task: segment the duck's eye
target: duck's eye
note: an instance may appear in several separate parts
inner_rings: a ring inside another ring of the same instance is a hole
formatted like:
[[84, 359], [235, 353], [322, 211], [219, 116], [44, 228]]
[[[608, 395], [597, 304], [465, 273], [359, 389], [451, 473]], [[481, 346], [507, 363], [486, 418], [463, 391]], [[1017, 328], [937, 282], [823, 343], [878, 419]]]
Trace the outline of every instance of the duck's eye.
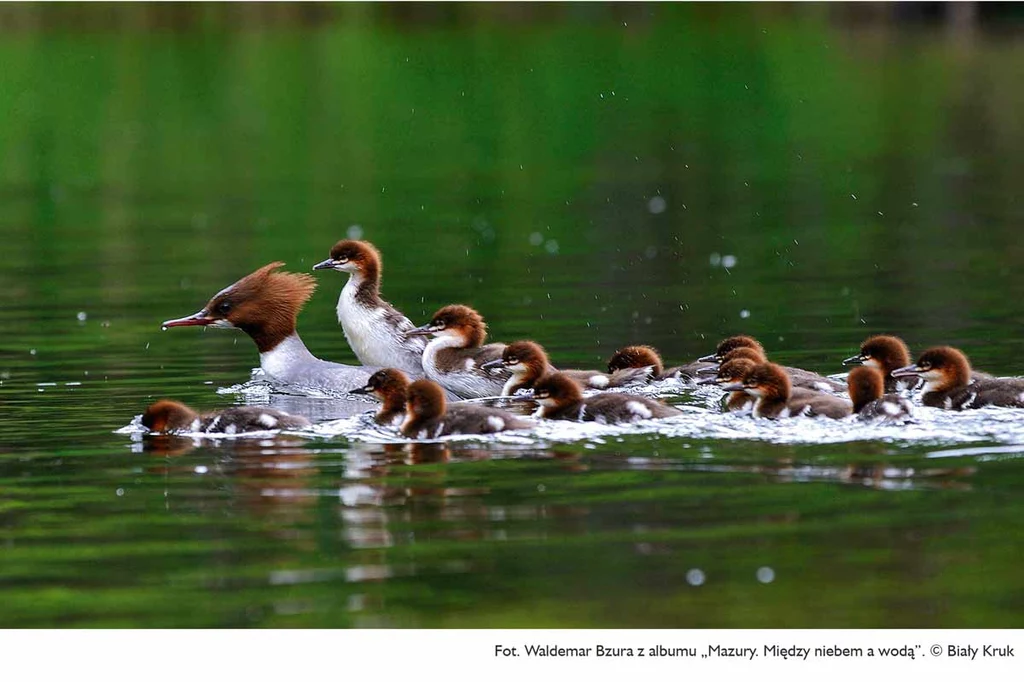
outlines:
[[215, 310], [218, 314], [225, 315], [231, 311], [232, 305], [230, 301], [223, 301], [216, 305]]

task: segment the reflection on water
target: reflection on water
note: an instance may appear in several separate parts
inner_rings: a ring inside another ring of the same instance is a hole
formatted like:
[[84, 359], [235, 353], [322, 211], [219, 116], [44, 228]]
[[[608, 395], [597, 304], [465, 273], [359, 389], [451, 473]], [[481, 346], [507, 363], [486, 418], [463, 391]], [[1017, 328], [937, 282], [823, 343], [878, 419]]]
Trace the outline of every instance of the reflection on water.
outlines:
[[[922, 410], [917, 423], [900, 427], [814, 421], [768, 424], [717, 412], [721, 393], [662, 384], [644, 390], [684, 409], [679, 418], [631, 429], [546, 423], [528, 433], [411, 444], [370, 424], [368, 402], [280, 393], [250, 375], [258, 354], [248, 337], [228, 331], [161, 333], [159, 321], [196, 309], [213, 292], [270, 261], [305, 272], [345, 235], [373, 240], [385, 256], [383, 295], [419, 324], [443, 304], [464, 301], [484, 313], [492, 340], [536, 339], [559, 366], [600, 368], [615, 349], [634, 342], [655, 345], [671, 366], [705, 354], [724, 336], [743, 331], [761, 338], [773, 359], [832, 375], [872, 332], [898, 333], [917, 351], [940, 342], [963, 346], [979, 369], [1022, 375], [1016, 292], [1024, 288], [1020, 211], [1024, 47], [1017, 26], [997, 26], [1006, 9], [940, 12], [909, 29], [899, 6], [471, 5], [454, 6], [130, 7], [11, 5], [0, 8], [1, 83], [9, 105], [0, 128], [0, 233], [5, 241], [0, 273], [0, 546], [1, 626], [205, 627], [1021, 627], [1020, 609], [1007, 596], [1020, 588], [1024, 426], [1018, 411], [989, 409], [961, 415]], [[117, 430], [162, 396], [204, 409], [264, 403], [312, 418], [314, 430], [270, 438], [154, 438]], [[334, 311], [342, 277], [324, 277], [298, 323], [304, 340], [318, 357], [353, 363]]]

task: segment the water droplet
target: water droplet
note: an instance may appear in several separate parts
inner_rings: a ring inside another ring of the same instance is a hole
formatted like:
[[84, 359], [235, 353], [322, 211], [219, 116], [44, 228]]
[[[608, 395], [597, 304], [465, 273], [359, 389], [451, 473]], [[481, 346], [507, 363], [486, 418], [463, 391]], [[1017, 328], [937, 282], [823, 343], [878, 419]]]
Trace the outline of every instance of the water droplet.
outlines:
[[538, 484], [537, 489], [538, 492], [542, 492], [542, 493], [546, 491], [546, 486], [543, 484]]
[[722, 256], [721, 265], [726, 268], [730, 268], [734, 267], [737, 263], [737, 258], [733, 255], [730, 254]]
[[756, 576], [758, 581], [764, 584], [770, 583], [774, 581], [775, 575], [774, 570], [767, 566], [763, 566], [757, 569]]
[[162, 325], [161, 328], [162, 331], [167, 331], [168, 329], [169, 328], [165, 325]]
[[548, 240], [545, 244], [545, 250], [550, 254], [557, 254], [559, 251], [559, 246], [557, 240]]
[[649, 212], [656, 215], [664, 212], [667, 207], [667, 201], [662, 197], [656, 195], [649, 200], [647, 206]]
[[34, 349], [30, 349], [30, 355], [34, 356], [37, 355], [37, 350], [33, 348]]
[[746, 309], [744, 309], [740, 311], [740, 316], [742, 319], [746, 319], [750, 317], [750, 311]]
[[195, 473], [200, 474], [204, 474], [208, 472], [208, 467], [207, 467], [203, 465], [199, 465], [194, 468]]
[[692, 586], [701, 586], [705, 581], [705, 573], [697, 568], [689, 570], [686, 574], [686, 582]]
[[529, 243], [534, 246], [538, 246], [542, 244], [544, 240], [543, 235], [539, 232], [532, 232], [529, 237]]
[[83, 322], [87, 320], [87, 313], [83, 311], [79, 311], [76, 316], [76, 317], [79, 322]]
[[709, 261], [711, 266], [716, 267], [720, 265], [722, 260], [721, 255], [716, 252], [710, 254]]
[[119, 498], [120, 497], [124, 496], [125, 492], [123, 488], [119, 488], [117, 489], [116, 490], [116, 494]]
[[362, 239], [364, 232], [362, 226], [358, 224], [352, 224], [347, 229], [346, 234], [349, 239], [356, 239], [354, 240]]

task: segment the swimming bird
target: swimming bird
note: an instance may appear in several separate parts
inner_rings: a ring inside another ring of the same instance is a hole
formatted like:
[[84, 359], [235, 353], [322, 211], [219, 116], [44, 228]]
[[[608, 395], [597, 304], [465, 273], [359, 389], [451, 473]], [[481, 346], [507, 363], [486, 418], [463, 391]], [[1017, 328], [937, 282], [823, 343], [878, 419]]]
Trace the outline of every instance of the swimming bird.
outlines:
[[608, 362], [608, 371], [613, 373], [620, 370], [632, 368], [654, 367], [652, 379], [658, 381], [676, 378], [686, 380], [692, 380], [696, 378], [701, 370], [707, 368], [717, 369], [716, 364], [700, 361], [665, 369], [660, 355], [656, 349], [650, 346], [642, 345], [634, 345], [621, 348], [612, 355]]
[[155, 402], [147, 407], [142, 417], [142, 424], [153, 433], [216, 433], [231, 434], [282, 429], [296, 429], [309, 426], [310, 422], [305, 417], [293, 415], [274, 409], [263, 407], [246, 406], [232, 407], [200, 414], [180, 402], [165, 399]]
[[843, 360], [844, 365], [858, 364], [879, 369], [884, 377], [884, 389], [889, 392], [893, 392], [906, 388], [911, 388], [917, 381], [909, 382], [890, 376], [892, 371], [910, 364], [911, 358], [908, 347], [899, 337], [888, 335], [874, 335], [869, 337], [862, 343], [858, 354]]
[[459, 411], [448, 409], [443, 390], [437, 383], [426, 379], [421, 379], [411, 383], [407, 389], [406, 416], [401, 425], [401, 433], [408, 438], [421, 439], [430, 439], [448, 435], [489, 434], [505, 431], [533, 428], [531, 424], [510, 413], [494, 408], [476, 405], [462, 405]]
[[699, 385], [716, 385], [723, 390], [728, 391], [729, 396], [724, 407], [726, 411], [745, 411], [751, 409], [756, 399], [743, 391], [743, 382], [746, 377], [759, 363], [747, 358], [735, 358], [722, 363], [718, 368], [716, 376], [701, 379], [695, 382]]
[[619, 393], [601, 393], [585, 399], [578, 384], [559, 371], [539, 379], [534, 386], [534, 399], [541, 406], [536, 415], [544, 418], [577, 421], [593, 421], [603, 424], [629, 423], [650, 419], [668, 418], [682, 414], [681, 410], [647, 398]]
[[427, 341], [420, 337], [407, 335], [415, 326], [411, 321], [380, 296], [382, 261], [379, 251], [369, 241], [341, 240], [332, 247], [329, 258], [313, 266], [313, 270], [329, 269], [350, 274], [337, 302], [337, 317], [350, 346], [361, 363], [367, 366], [394, 367], [414, 376], [421, 376], [423, 372], [421, 360]]
[[883, 394], [884, 382], [882, 373], [878, 368], [870, 366], [860, 366], [851, 370], [847, 377], [849, 391], [853, 404], [853, 412], [862, 420], [877, 420], [905, 422], [913, 418], [913, 410], [911, 403], [906, 399], [894, 394]]
[[520, 389], [531, 389], [539, 378], [556, 371], [560, 371], [578, 384], [582, 389], [595, 389], [599, 390], [636, 384], [646, 384], [650, 379], [653, 367], [627, 368], [610, 373], [588, 370], [556, 370], [550, 363], [543, 347], [532, 341], [519, 341], [506, 345], [501, 358], [482, 364], [483, 369], [505, 367], [512, 375], [502, 389], [501, 396], [510, 396]]
[[852, 404], [836, 396], [804, 389], [792, 389], [788, 375], [782, 367], [773, 363], [764, 363], [754, 368], [745, 378], [741, 388], [730, 386], [725, 390], [733, 391], [742, 390], [756, 398], [752, 412], [755, 417], [774, 419], [795, 416], [822, 416], [837, 419], [849, 416], [852, 412]]
[[923, 380], [922, 403], [927, 406], [950, 410], [961, 410], [987, 406], [1024, 407], [1024, 378], [996, 378], [971, 381], [972, 376], [970, 364], [966, 355], [958, 349], [947, 346], [931, 348], [923, 352], [915, 363], [891, 372], [894, 377], [919, 377]]
[[507, 369], [501, 369], [490, 371], [482, 369], [482, 365], [501, 358], [506, 345], [500, 343], [482, 344], [486, 338], [486, 326], [481, 315], [476, 310], [464, 305], [448, 305], [437, 311], [429, 323], [406, 332], [411, 336], [434, 335], [428, 343], [422, 357], [422, 366], [427, 378], [438, 383], [457, 397], [465, 399], [502, 395], [502, 389], [512, 375]]
[[328, 391], [347, 391], [363, 385], [372, 372], [365, 368], [324, 361], [311, 354], [296, 331], [297, 315], [314, 291], [316, 283], [310, 275], [278, 271], [285, 263], [274, 262], [260, 268], [219, 292], [198, 312], [190, 316], [163, 322], [163, 328], [186, 326], [204, 326], [241, 329], [253, 339], [260, 354], [260, 365], [268, 377], [281, 383]]
[[[814, 372], [799, 368], [779, 365], [786, 372], [789, 377], [792, 387], [824, 392], [841, 392], [845, 390], [845, 386], [841, 383]], [[767, 362], [767, 356], [761, 343], [751, 336], [739, 335], [726, 338], [720, 342], [715, 353], [701, 357], [699, 361], [716, 362], [720, 363], [724, 360], [737, 357], [735, 350], [742, 348], [748, 348], [759, 354], [763, 362]]]

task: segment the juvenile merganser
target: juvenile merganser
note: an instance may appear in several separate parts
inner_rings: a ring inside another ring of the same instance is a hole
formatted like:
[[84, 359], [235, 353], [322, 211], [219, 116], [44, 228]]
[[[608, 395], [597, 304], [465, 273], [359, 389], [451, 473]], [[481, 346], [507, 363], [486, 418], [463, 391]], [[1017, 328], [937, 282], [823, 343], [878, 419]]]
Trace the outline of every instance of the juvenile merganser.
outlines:
[[870, 366], [861, 366], [851, 370], [847, 377], [849, 391], [853, 404], [853, 412], [862, 420], [907, 421], [913, 418], [913, 409], [911, 403], [903, 397], [893, 394], [883, 394], [884, 382], [882, 373], [878, 368]]
[[[790, 378], [791, 386], [797, 388], [804, 388], [816, 391], [827, 392], [841, 392], [845, 390], [845, 386], [841, 383], [818, 374], [804, 369], [780, 365]], [[767, 361], [767, 356], [762, 345], [755, 338], [745, 335], [740, 335], [727, 338], [720, 342], [714, 354], [701, 357], [699, 361], [720, 362], [737, 357], [737, 355], [729, 355], [740, 348], [748, 348], [760, 354], [763, 363]]]
[[896, 377], [917, 376], [925, 382], [922, 394], [923, 405], [944, 409], [959, 410], [989, 406], [1024, 407], [1024, 379], [1003, 378], [980, 379], [973, 382], [969, 360], [963, 352], [955, 348], [944, 346], [929, 349], [922, 353], [916, 363], [894, 370], [891, 374]]
[[880, 370], [884, 378], [884, 388], [888, 393], [912, 387], [911, 382], [906, 382], [891, 376], [892, 371], [910, 364], [911, 358], [908, 347], [899, 337], [888, 335], [875, 335], [869, 337], [862, 343], [858, 354], [843, 360], [843, 365], [859, 364]]
[[624, 369], [609, 373], [587, 370], [556, 370], [550, 363], [543, 347], [533, 341], [517, 341], [506, 346], [501, 358], [482, 364], [484, 370], [501, 366], [513, 373], [502, 389], [501, 396], [510, 396], [520, 389], [531, 389], [539, 378], [556, 371], [560, 371], [578, 384], [583, 389], [604, 389], [648, 382], [652, 371], [652, 366]]
[[284, 263], [275, 262], [264, 266], [216, 294], [202, 310], [190, 316], [163, 322], [163, 328], [198, 325], [222, 328], [239, 328], [253, 339], [259, 351], [261, 368], [273, 381], [332, 392], [348, 391], [364, 384], [373, 370], [320, 360], [310, 353], [296, 331], [296, 317], [317, 286], [311, 275], [277, 271]]
[[774, 419], [795, 416], [823, 416], [836, 419], [844, 418], [852, 413], [852, 403], [835, 396], [804, 389], [792, 389], [788, 375], [782, 367], [773, 363], [764, 363], [754, 368], [745, 378], [740, 388], [730, 386], [726, 390], [733, 391], [742, 390], [757, 399], [752, 410], [754, 417]]
[[653, 379], [657, 381], [676, 378], [686, 380], [692, 380], [696, 378], [701, 370], [709, 368], [718, 369], [714, 363], [702, 362], [695, 362], [680, 366], [665, 369], [660, 355], [656, 349], [650, 346], [642, 345], [626, 346], [618, 350], [612, 355], [608, 362], [608, 371], [613, 373], [620, 370], [631, 368], [653, 367]]
[[[381, 407], [375, 415], [375, 420], [378, 424], [392, 426], [399, 426], [406, 416], [407, 391], [412, 382], [405, 373], [395, 368], [387, 368], [375, 372], [368, 380], [366, 386], [349, 391], [353, 394], [371, 394], [378, 398], [382, 403]], [[471, 404], [456, 402], [447, 405], [446, 410], [448, 414], [460, 413], [475, 410], [476, 406]]]
[[504, 369], [490, 371], [482, 369], [482, 365], [501, 358], [506, 344], [496, 343], [482, 345], [486, 337], [486, 326], [481, 315], [473, 309], [464, 305], [448, 305], [437, 311], [429, 323], [411, 330], [406, 334], [413, 336], [433, 335], [422, 356], [422, 366], [427, 378], [440, 384], [454, 395], [462, 399], [496, 396], [501, 396], [503, 387], [512, 374]]
[[536, 415], [543, 418], [577, 421], [593, 421], [603, 424], [629, 423], [649, 419], [661, 419], [680, 415], [683, 411], [645, 397], [614, 393], [603, 393], [584, 399], [579, 385], [561, 372], [555, 372], [544, 377], [534, 384], [534, 399], [541, 406]]
[[296, 429], [309, 426], [310, 422], [305, 418], [266, 407], [234, 407], [200, 414], [180, 402], [165, 399], [156, 402], [147, 407], [142, 417], [142, 424], [154, 433], [219, 433], [230, 434], [281, 429]]
[[313, 266], [313, 270], [330, 269], [350, 274], [337, 302], [337, 317], [352, 350], [363, 365], [382, 367], [394, 367], [414, 376], [421, 376], [423, 372], [421, 358], [426, 345], [425, 339], [407, 335], [415, 326], [411, 321], [380, 296], [380, 285], [382, 262], [379, 251], [368, 241], [343, 240], [336, 243], [331, 250], [329, 258]]
[[[766, 356], [761, 352], [754, 348], [748, 347], [738, 347], [731, 350], [724, 355], [721, 360], [721, 364], [740, 359], [749, 360], [756, 365], [762, 364], [768, 361]], [[713, 363], [708, 363], [708, 367], [698, 370], [698, 376], [713, 376], [717, 374], [718, 369], [721, 365]]]
[[444, 393], [439, 385], [427, 379], [420, 379], [411, 383], [407, 390], [406, 416], [401, 425], [401, 433], [408, 438], [429, 439], [448, 435], [489, 434], [505, 431], [531, 428], [531, 424], [510, 413], [494, 408], [475, 405], [462, 405], [458, 411], [448, 410]]
[[736, 358], [724, 362], [719, 366], [716, 376], [698, 380], [696, 384], [700, 385], [715, 384], [723, 390], [729, 391], [729, 396], [725, 405], [725, 411], [743, 411], [751, 409], [755, 401], [753, 397], [743, 391], [743, 382], [747, 375], [760, 363], [746, 358]]

